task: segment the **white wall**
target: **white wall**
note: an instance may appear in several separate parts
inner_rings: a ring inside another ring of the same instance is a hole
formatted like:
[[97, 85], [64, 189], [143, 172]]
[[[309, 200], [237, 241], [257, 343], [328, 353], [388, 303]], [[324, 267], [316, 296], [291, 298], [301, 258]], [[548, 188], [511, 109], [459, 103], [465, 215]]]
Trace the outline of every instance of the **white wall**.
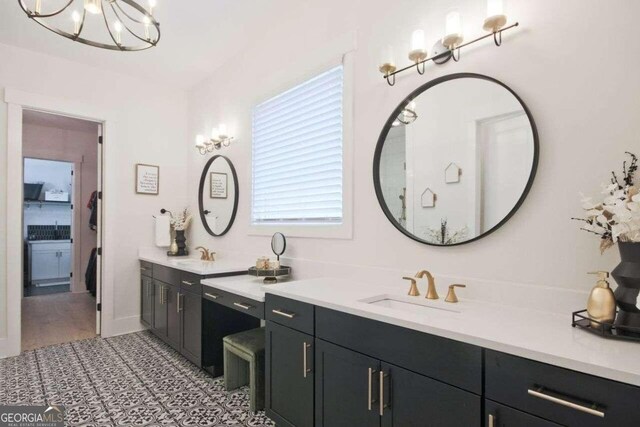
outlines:
[[[140, 80], [5, 45], [0, 45], [0, 88], [18, 90], [44, 96], [78, 106], [86, 106], [87, 110], [108, 112], [107, 133], [105, 144], [105, 236], [111, 246], [105, 247], [104, 286], [105, 296], [103, 318], [105, 322], [102, 335], [110, 335], [139, 329], [139, 267], [137, 259], [138, 247], [153, 244], [152, 215], [157, 214], [161, 208], [178, 209], [186, 203], [184, 191], [186, 187], [186, 93], [153, 83], [148, 77], [150, 70], [141, 70]], [[0, 219], [0, 301], [0, 340], [7, 334], [6, 290], [6, 205], [7, 105], [0, 101]], [[134, 189], [134, 170], [136, 162], [159, 165], [161, 169], [160, 196], [136, 195]], [[15, 253], [9, 257], [9, 262], [15, 262]], [[105, 52], [106, 56], [120, 53]]]
[[[352, 240], [290, 238], [286, 254], [304, 264], [303, 259], [323, 262], [324, 274], [346, 274], [346, 266], [393, 268], [410, 273], [425, 267], [437, 274], [588, 290], [593, 282], [584, 274], [595, 269], [612, 269], [618, 261], [615, 250], [600, 257], [597, 238], [582, 232], [569, 218], [580, 213], [578, 192], [597, 192], [611, 170], [620, 166], [625, 150], [639, 151], [640, 80], [635, 77], [640, 70], [640, 58], [624, 43], [613, 43], [608, 34], [623, 34], [615, 39], [634, 40], [639, 33], [635, 22], [640, 14], [640, 1], [619, 0], [613, 8], [610, 3], [597, 0], [508, 0], [505, 5], [510, 18], [519, 20], [522, 26], [504, 35], [504, 45], [497, 49], [490, 39], [462, 51], [461, 61], [440, 66], [428, 65], [424, 77], [409, 72], [389, 88], [377, 71], [380, 50], [388, 43], [394, 44], [397, 52], [407, 51], [411, 32], [418, 25], [425, 27], [430, 46], [444, 32], [444, 17], [449, 6], [458, 5], [467, 35], [480, 35], [486, 2], [479, 0], [399, 0], [391, 3], [379, 0], [293, 2], [288, 16], [264, 16], [277, 24], [270, 33], [261, 36], [254, 49], [244, 51], [189, 93], [189, 140], [192, 145], [196, 134], [206, 132], [214, 123], [227, 122], [234, 126], [237, 139], [225, 152], [237, 166], [240, 182], [240, 203], [236, 223], [227, 235], [219, 238], [208, 237], [197, 223], [190, 241], [212, 247], [221, 254], [246, 251], [256, 254], [270, 254], [268, 238], [248, 235], [251, 183], [251, 106], [298, 82], [317, 52], [348, 31], [357, 31], [357, 50], [355, 54], [355, 163], [351, 171], [354, 175], [354, 236]], [[452, 248], [430, 247], [414, 242], [397, 231], [384, 216], [376, 200], [372, 178], [372, 162], [375, 145], [383, 124], [398, 103], [412, 90], [433, 78], [455, 72], [474, 72], [489, 75], [509, 85], [527, 103], [538, 126], [541, 149], [538, 175], [527, 200], [515, 216], [497, 232], [474, 243]], [[199, 174], [206, 158], [189, 149], [189, 203], [195, 207]], [[398, 63], [407, 63], [398, 53]]]

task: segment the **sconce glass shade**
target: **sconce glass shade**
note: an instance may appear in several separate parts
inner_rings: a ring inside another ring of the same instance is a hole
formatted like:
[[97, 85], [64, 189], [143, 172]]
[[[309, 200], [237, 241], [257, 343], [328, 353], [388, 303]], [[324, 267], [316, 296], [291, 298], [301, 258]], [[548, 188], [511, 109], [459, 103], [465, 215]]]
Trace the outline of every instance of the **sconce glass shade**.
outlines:
[[219, 134], [218, 135], [219, 139], [224, 139], [228, 136], [227, 133], [227, 126], [224, 124], [220, 124], [218, 130], [219, 130]]
[[217, 127], [213, 127], [211, 131], [211, 139], [214, 140], [218, 139], [220, 134], [220, 133]]
[[416, 29], [412, 34], [411, 50], [408, 56], [410, 60], [417, 63], [422, 61], [427, 58], [427, 54], [424, 31], [420, 29]]
[[199, 134], [196, 138], [196, 142], [195, 146], [198, 148], [204, 148], [205, 146], [205, 140], [204, 136]]
[[381, 60], [381, 64], [379, 67], [379, 71], [385, 75], [392, 73], [396, 70], [394, 55], [393, 46], [389, 45], [382, 51]]
[[496, 32], [497, 31], [506, 25], [507, 19], [504, 13], [504, 7], [503, 0], [487, 0], [487, 17], [484, 21], [483, 28], [486, 31]]
[[451, 11], [446, 15], [445, 36], [442, 40], [442, 44], [450, 49], [452, 49], [461, 44], [464, 39], [462, 33], [462, 26], [460, 13], [457, 11]]

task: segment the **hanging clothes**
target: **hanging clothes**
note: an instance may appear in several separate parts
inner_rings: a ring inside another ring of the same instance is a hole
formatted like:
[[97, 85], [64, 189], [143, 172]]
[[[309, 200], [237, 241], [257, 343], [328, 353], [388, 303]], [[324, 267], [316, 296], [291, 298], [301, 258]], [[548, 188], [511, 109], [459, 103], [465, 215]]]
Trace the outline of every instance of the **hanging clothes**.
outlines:
[[90, 200], [87, 206], [91, 211], [89, 222], [89, 228], [93, 230], [97, 230], [97, 219], [98, 197], [98, 192], [94, 191], [91, 195]]
[[96, 296], [97, 278], [97, 248], [92, 249], [89, 261], [85, 274], [85, 281], [87, 290], [90, 292], [92, 296]]

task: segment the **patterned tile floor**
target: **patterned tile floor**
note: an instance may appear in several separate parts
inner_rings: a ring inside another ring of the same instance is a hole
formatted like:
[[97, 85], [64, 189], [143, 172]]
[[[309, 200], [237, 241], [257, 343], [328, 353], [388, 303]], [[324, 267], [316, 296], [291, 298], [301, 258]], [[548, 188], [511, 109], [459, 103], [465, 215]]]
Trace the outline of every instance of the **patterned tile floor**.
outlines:
[[168, 346], [147, 331], [105, 339], [95, 338], [28, 351], [17, 357], [0, 360], [0, 405], [57, 404], [65, 406], [68, 426], [251, 426], [258, 427], [275, 425], [261, 412], [254, 414], [249, 411], [248, 391], [246, 387], [229, 392], [225, 390], [222, 378], [213, 378], [189, 362]]

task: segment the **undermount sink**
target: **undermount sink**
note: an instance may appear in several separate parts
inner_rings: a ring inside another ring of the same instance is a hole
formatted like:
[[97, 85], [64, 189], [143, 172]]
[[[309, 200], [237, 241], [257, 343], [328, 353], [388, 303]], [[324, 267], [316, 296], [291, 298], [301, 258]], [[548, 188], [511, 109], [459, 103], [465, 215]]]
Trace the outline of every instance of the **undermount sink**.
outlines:
[[460, 311], [452, 308], [450, 308], [435, 306], [436, 303], [426, 300], [422, 297], [401, 296], [385, 294], [360, 300], [361, 302], [375, 306], [387, 308], [400, 311], [419, 313], [424, 313], [433, 310], [443, 311], [453, 313], [460, 313]]

